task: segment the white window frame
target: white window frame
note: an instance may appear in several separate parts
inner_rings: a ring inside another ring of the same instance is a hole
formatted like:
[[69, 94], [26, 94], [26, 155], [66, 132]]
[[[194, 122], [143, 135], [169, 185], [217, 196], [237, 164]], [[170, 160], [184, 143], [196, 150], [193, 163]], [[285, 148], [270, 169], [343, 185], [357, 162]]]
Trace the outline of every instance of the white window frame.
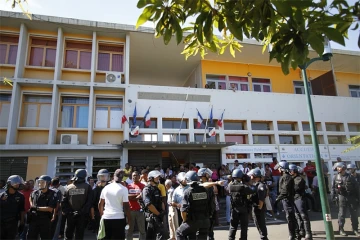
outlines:
[[[49, 103], [38, 103], [38, 105], [45, 104], [49, 105], [50, 103], [50, 109], [52, 106], [52, 93], [50, 92], [31, 92], [25, 91], [21, 93], [21, 106], [19, 110], [19, 117], [20, 115], [22, 119], [19, 118], [18, 121], [18, 128], [22, 129], [23, 128], [27, 129], [31, 128], [42, 129], [49, 129], [50, 127], [50, 118], [49, 121], [49, 127], [38, 127], [40, 126], [30, 127], [22, 126], [26, 120], [24, 114], [25, 108], [24, 110], [25, 104], [24, 105], [25, 97], [26, 95], [35, 96], [44, 96], [51, 97], [51, 102]], [[37, 117], [37, 122], [39, 122], [40, 118], [40, 109], [37, 109], [38, 112]]]
[[67, 130], [65, 129], [79, 130], [88, 129], [89, 125], [87, 128], [66, 127], [62, 127], [60, 126], [62, 119], [62, 112], [61, 114], [62, 106], [62, 98], [65, 97], [74, 97], [83, 98], [87, 98], [89, 99], [89, 103], [88, 106], [90, 110], [90, 98], [89, 94], [80, 94], [68, 93], [64, 92], [59, 94], [58, 105], [58, 110], [57, 125], [57, 129], [63, 130], [63, 129]]
[[[158, 134], [156, 133], [144, 133], [143, 136], [143, 141], [148, 142], [157, 142], [158, 140]], [[145, 139], [148, 137], [150, 137], [150, 140]]]
[[[355, 92], [357, 94], [357, 98], [360, 98], [360, 86], [356, 85], [349, 85], [349, 96], [352, 97], [354, 97], [350, 94], [353, 92]], [[359, 89], [353, 89], [355, 88], [352, 89], [351, 87], [356, 87]]]
[[[123, 72], [125, 72], [125, 58], [126, 46], [125, 42], [121, 42], [107, 41], [98, 40], [97, 42], [96, 61], [96, 72], [100, 72], [98, 73], [104, 72], [104, 73], [113, 71], [112, 68], [112, 54], [121, 54], [108, 51], [100, 51], [99, 49], [100, 45], [108, 45], [123, 46], [123, 52], [121, 53], [123, 57]], [[110, 71], [98, 70], [98, 59], [99, 53], [110, 53], [110, 68], [112, 69], [108, 70]]]
[[[233, 81], [229, 80], [228, 83], [228, 90], [234, 90], [231, 88], [231, 84], [236, 84], [237, 86], [236, 92], [237, 91], [244, 91], [242, 90], [241, 89], [241, 85], [247, 85], [247, 90], [245, 91], [250, 91], [250, 85], [248, 80], [246, 83], [241, 81]], [[228, 80], [230, 76], [228, 76], [227, 77]], [[235, 76], [231, 76], [232, 77], [237, 77]]]
[[[10, 91], [0, 91], [0, 94], [6, 95], [10, 95], [10, 101], [8, 102], [4, 102], [6, 101], [2, 102], [1, 100], [0, 105], [0, 114], [1, 112], [3, 103], [8, 104], [9, 104], [9, 113], [7, 114], [8, 116], [10, 112], [10, 108], [12, 97], [12, 92]], [[6, 129], [8, 126], [9, 122], [8, 121], [9, 121], [7, 118], [7, 123], [6, 126], [2, 127], [0, 127], [0, 129]]]
[[[124, 114], [124, 96], [112, 95], [99, 95], [95, 94], [94, 106], [93, 117], [94, 121], [93, 122], [93, 129], [100, 130], [108, 129], [115, 130], [120, 130], [124, 128], [124, 124], [121, 123], [122, 119], [119, 119], [120, 123], [120, 128], [111, 128], [110, 126], [106, 128], [97, 128], [96, 125], [96, 109], [97, 105], [96, 102], [98, 98], [103, 99], [117, 99], [122, 101], [121, 112], [122, 113], [121, 116], [125, 115]], [[108, 109], [108, 116], [111, 117], [111, 116]], [[108, 108], [111, 107], [113, 107], [109, 105]], [[108, 122], [109, 124], [109, 120], [108, 118]]]
[[[254, 87], [254, 85], [259, 85], [261, 87], [261, 91], [259, 92], [264, 92], [264, 86], [268, 86], [270, 87], [270, 91], [269, 93], [273, 92], [272, 91], [272, 88], [271, 79], [267, 78], [263, 78], [257, 77], [256, 78], [252, 78], [252, 91], [255, 92]], [[254, 79], [268, 79], [269, 81], [269, 83], [262, 83], [254, 82]], [[258, 92], [257, 90], [256, 92]], [[265, 93], [267, 93], [266, 91]]]

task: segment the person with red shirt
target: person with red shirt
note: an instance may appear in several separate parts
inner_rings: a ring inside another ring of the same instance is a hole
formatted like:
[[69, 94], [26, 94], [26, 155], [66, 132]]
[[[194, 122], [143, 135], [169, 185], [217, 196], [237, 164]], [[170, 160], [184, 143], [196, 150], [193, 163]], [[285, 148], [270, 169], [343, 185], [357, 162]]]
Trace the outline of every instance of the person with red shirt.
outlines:
[[316, 172], [316, 167], [312, 164], [310, 160], [309, 160], [304, 169], [304, 173], [305, 172], [308, 179], [308, 183], [309, 187], [313, 188], [312, 187], [312, 185], [313, 179], [315, 175], [312, 173]]
[[279, 171], [278, 170], [278, 162], [276, 157], [273, 157], [272, 161], [274, 161], [269, 165], [272, 171], [272, 175], [274, 182], [274, 190], [273, 190], [277, 195], [278, 189], [278, 183], [281, 176], [281, 172]]
[[[24, 184], [24, 188], [19, 192], [22, 193], [24, 195], [25, 201], [24, 205], [25, 211], [27, 213], [30, 208], [30, 196], [33, 190], [33, 189], [29, 181], [26, 181]], [[20, 239], [22, 240], [26, 240], [26, 237], [28, 229], [28, 225], [25, 219], [25, 224], [24, 229], [22, 233], [18, 233], [20, 234]], [[26, 219], [26, 215], [25, 213], [25, 217]]]
[[130, 209], [131, 219], [131, 224], [129, 224], [129, 227], [127, 235], [127, 240], [132, 240], [133, 238], [133, 233], [135, 222], [136, 221], [139, 231], [140, 234], [139, 239], [141, 240], [145, 240], [146, 238], [145, 221], [145, 216], [143, 210], [142, 210], [138, 201], [141, 197], [141, 193], [145, 185], [140, 182], [140, 176], [139, 172], [135, 171], [132, 173], [132, 177], [133, 183], [132, 183], [128, 185], [127, 184]]

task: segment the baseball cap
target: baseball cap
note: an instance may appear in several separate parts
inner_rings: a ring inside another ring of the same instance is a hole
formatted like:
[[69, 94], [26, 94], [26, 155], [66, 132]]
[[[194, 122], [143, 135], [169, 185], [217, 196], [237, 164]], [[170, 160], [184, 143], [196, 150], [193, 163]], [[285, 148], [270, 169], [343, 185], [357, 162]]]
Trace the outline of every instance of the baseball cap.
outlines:
[[124, 175], [124, 171], [121, 169], [117, 169], [114, 174], [114, 181], [121, 181]]

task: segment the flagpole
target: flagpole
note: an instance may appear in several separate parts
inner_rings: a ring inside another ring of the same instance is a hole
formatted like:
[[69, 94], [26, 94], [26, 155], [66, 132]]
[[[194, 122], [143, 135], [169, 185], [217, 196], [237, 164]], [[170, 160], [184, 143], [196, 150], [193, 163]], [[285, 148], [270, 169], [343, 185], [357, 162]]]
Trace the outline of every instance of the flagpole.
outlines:
[[[134, 113], [133, 114], [133, 119], [132, 124], [135, 125], [134, 122]], [[128, 121], [130, 129], [131, 129], [130, 121]], [[136, 103], [135, 101], [135, 106], [134, 111], [135, 112], [136, 107]], [[136, 115], [135, 117], [135, 123], [136, 121]], [[136, 110], [136, 114], [137, 116], [137, 112]]]
[[208, 120], [211, 113], [211, 111], [212, 105], [211, 104], [208, 106], [211, 106], [210, 110], [210, 111], [206, 120], [205, 128], [204, 133], [203, 142], [206, 142], [206, 138], [207, 126]]
[[179, 138], [178, 139], [178, 143], [180, 143], [180, 133], [182, 129], [182, 125], [185, 111], [186, 109], [187, 103], [189, 92], [190, 87], [189, 85], [185, 100], [185, 104], [181, 120], [180, 125], [180, 127], [178, 133]]

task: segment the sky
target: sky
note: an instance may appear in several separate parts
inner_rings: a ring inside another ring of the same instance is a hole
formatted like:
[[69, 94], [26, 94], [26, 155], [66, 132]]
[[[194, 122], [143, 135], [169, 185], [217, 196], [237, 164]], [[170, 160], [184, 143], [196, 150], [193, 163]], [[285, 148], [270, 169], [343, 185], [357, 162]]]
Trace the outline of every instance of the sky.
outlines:
[[[132, 25], [136, 25], [137, 20], [142, 11], [136, 7], [138, 0], [27, 0], [28, 4], [23, 5], [31, 14], [36, 14], [62, 17], [103, 22], [127, 24]], [[357, 42], [359, 34], [359, 28], [358, 30], [349, 32], [349, 38], [346, 42], [346, 47], [332, 42], [330, 46], [334, 49], [339, 49], [355, 51], [360, 51], [359, 47], [357, 46]], [[0, 10], [21, 12], [19, 7], [12, 9], [11, 4], [12, 0], [0, 0]], [[148, 22], [142, 26], [153, 27], [152, 23]], [[357, 0], [348, 0], [349, 4], [353, 3]]]

